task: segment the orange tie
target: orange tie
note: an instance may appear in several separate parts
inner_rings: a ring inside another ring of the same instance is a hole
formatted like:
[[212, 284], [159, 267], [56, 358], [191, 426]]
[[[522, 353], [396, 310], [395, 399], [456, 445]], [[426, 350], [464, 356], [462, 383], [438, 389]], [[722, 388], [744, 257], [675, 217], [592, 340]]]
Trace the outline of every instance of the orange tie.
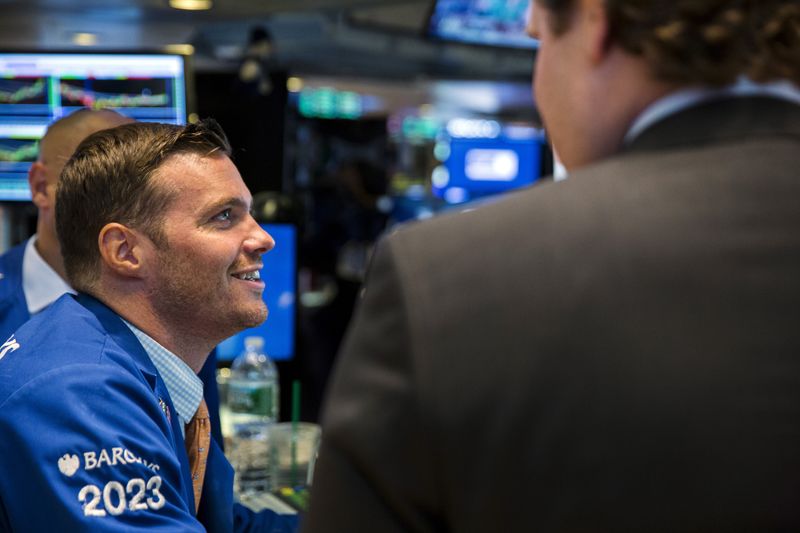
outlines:
[[210, 446], [210, 426], [208, 409], [204, 398], [198, 407], [197, 411], [192, 419], [185, 427], [185, 443], [189, 461], [193, 487], [196, 511], [198, 511], [203, 485], [209, 446]]

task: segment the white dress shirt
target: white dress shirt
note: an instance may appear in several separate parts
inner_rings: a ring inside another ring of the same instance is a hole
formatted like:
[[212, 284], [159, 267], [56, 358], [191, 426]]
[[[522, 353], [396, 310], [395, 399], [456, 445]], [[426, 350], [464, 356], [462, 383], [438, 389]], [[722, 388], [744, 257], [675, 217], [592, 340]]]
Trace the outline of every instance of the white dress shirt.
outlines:
[[33, 315], [41, 311], [52, 303], [65, 293], [75, 294], [74, 290], [61, 277], [41, 256], [35, 246], [36, 234], [27, 241], [23, 256], [22, 273], [22, 285], [29, 313]]

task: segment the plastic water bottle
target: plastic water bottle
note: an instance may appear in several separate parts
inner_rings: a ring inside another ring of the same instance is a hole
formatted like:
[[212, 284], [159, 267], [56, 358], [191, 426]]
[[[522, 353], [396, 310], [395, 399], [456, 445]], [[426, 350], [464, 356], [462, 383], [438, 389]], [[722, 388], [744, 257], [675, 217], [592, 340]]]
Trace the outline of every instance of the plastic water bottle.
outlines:
[[230, 379], [228, 385], [228, 403], [233, 431], [231, 461], [235, 471], [235, 484], [236, 494], [240, 497], [253, 493], [271, 490], [269, 475], [269, 461], [266, 430], [269, 424], [274, 423], [278, 417], [279, 382], [276, 366], [263, 351], [264, 339], [260, 337], [246, 337], [244, 343], [246, 349], [232, 362]]

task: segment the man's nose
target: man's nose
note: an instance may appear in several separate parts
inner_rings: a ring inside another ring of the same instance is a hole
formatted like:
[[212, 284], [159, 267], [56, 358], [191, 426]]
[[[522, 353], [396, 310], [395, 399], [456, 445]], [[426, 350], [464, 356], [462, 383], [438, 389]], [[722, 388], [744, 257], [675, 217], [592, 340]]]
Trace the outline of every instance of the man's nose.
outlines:
[[250, 231], [250, 234], [245, 242], [245, 250], [247, 253], [260, 255], [266, 253], [275, 247], [275, 242], [274, 238], [256, 222], [255, 219], [252, 219], [252, 227]]

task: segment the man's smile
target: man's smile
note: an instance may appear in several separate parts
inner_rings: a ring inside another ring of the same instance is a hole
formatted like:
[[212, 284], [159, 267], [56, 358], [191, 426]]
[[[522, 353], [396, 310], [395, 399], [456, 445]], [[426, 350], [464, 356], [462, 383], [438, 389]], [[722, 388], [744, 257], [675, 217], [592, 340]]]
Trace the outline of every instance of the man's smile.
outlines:
[[260, 276], [260, 267], [253, 267], [252, 269], [244, 270], [237, 272], [232, 274], [232, 277], [247, 282], [257, 284], [260, 286], [264, 286]]

